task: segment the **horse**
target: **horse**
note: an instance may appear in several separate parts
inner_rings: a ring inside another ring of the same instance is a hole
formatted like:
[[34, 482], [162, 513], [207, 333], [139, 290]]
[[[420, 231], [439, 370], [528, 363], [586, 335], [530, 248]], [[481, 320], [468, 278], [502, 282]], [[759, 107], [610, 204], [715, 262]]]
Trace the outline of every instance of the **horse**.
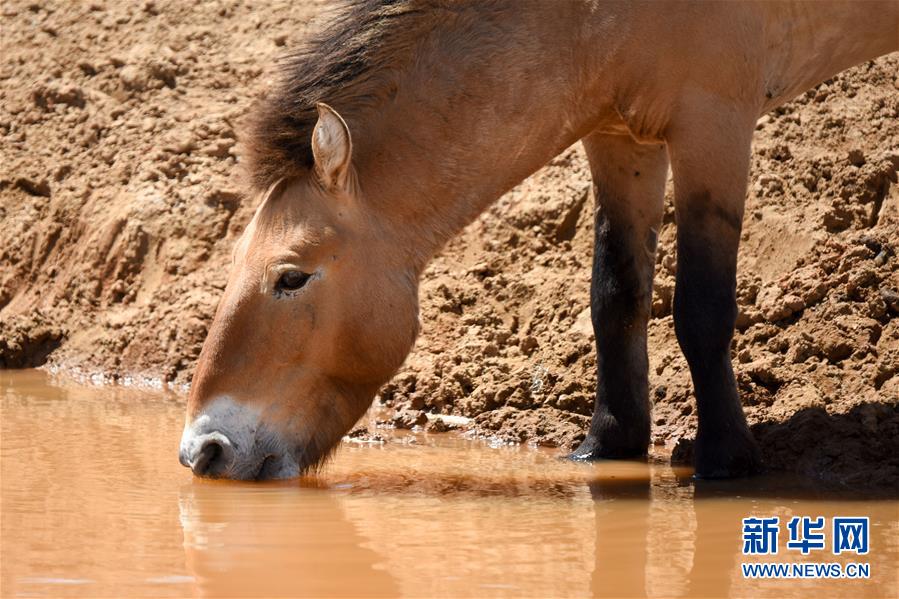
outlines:
[[625, 2], [594, 0], [350, 0], [335, 11], [330, 24], [284, 58], [276, 82], [250, 111], [244, 163], [257, 210], [235, 246], [227, 283], [199, 356], [188, 399], [179, 460], [199, 476], [252, 480], [295, 477], [319, 466], [403, 363], [419, 332], [418, 282], [423, 269], [444, 244], [499, 197], [579, 139], [586, 149], [595, 196], [595, 239], [590, 297], [597, 359], [596, 403], [588, 433], [571, 457], [583, 460], [644, 457], [650, 441], [647, 340], [656, 246], [668, 169], [673, 173], [678, 265], [673, 310], [676, 336], [690, 368], [698, 410], [698, 430], [694, 448], [695, 476], [709, 478], [748, 476], [761, 470], [760, 452], [748, 428], [735, 383], [730, 351], [736, 315], [736, 271], [753, 132], [758, 117], [844, 69], [899, 49], [899, 1]]

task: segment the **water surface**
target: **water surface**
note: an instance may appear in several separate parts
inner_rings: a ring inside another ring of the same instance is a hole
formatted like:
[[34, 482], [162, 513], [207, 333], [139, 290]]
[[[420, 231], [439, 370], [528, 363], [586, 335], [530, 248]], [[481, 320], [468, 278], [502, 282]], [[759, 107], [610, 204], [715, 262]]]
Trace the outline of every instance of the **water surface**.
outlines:
[[[183, 424], [183, 398], [172, 394], [113, 387], [78, 386], [35, 371], [0, 371], [2, 434], [0, 438], [0, 592], [4, 596], [40, 597], [235, 596], [441, 596], [772, 597], [895, 597], [899, 591], [899, 503], [892, 499], [863, 500], [784, 477], [765, 477], [742, 482], [694, 483], [688, 473], [660, 463], [616, 462], [582, 465], [557, 460], [557, 452], [526, 447], [496, 448], [457, 436], [383, 432], [389, 441], [382, 445], [343, 444], [330, 464], [316, 477], [277, 483], [239, 483], [198, 480], [177, 462], [177, 448]], [[779, 555], [764, 560], [742, 557], [741, 519], [751, 515], [776, 516], [871, 516], [871, 552], [862, 558], [815, 551], [805, 558], [781, 545]], [[872, 567], [870, 580], [743, 580], [741, 561], [804, 561], [866, 561]]]

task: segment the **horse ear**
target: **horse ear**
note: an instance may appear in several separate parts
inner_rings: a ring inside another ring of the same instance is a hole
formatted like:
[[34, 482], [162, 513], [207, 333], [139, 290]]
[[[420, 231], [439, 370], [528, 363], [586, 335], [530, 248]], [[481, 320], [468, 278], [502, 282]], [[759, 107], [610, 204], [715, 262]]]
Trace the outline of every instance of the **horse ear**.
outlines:
[[343, 118], [331, 107], [323, 103], [317, 103], [318, 119], [312, 134], [312, 149], [316, 172], [326, 187], [345, 187], [350, 164], [352, 149], [352, 143], [349, 130]]

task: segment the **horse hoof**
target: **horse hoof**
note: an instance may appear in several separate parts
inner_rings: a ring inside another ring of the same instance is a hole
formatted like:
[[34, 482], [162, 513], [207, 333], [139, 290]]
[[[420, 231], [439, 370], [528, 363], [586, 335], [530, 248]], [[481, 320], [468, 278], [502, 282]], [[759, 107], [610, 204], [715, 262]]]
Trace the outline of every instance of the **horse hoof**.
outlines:
[[745, 436], [735, 436], [726, 441], [719, 439], [714, 442], [700, 438], [696, 440], [694, 459], [694, 477], [700, 479], [723, 479], [747, 477], [759, 474], [764, 470], [759, 449], [751, 435], [747, 432]]
[[645, 457], [647, 454], [648, 443], [636, 443], [617, 445], [605, 443], [601, 443], [589, 435], [572, 453], [568, 454], [567, 459], [578, 461], [590, 461], [602, 459], [628, 459]]

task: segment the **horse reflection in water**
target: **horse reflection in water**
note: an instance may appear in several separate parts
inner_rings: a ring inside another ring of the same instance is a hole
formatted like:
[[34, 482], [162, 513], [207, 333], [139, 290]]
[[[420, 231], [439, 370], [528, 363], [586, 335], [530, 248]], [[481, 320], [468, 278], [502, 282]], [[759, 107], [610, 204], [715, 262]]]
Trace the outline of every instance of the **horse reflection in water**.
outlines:
[[745, 503], [736, 504], [730, 509], [694, 504], [696, 488], [684, 477], [674, 472], [656, 469], [650, 478], [598, 479], [589, 483], [596, 514], [595, 566], [591, 582], [591, 594], [596, 597], [693, 597], [728, 596], [740, 546], [740, 522], [746, 507]]
[[[457, 475], [455, 467], [435, 468], [430, 465], [408, 471], [357, 469], [333, 478], [323, 475], [296, 485], [235, 486], [197, 481], [183, 488], [180, 505], [187, 565], [199, 585], [200, 595], [213, 596], [232, 594], [318, 596], [322, 595], [411, 596], [532, 594], [546, 597], [554, 594], [601, 595], [642, 594], [649, 531], [650, 489], [660, 467], [620, 463], [614, 469], [616, 478], [586, 483], [581, 471], [535, 473], [532, 469], [510, 471], [497, 465], [465, 468], [481, 476]], [[691, 518], [688, 492], [681, 506], [672, 510]]]
[[[682, 597], [743, 596], [760, 587], [781, 598], [831, 589], [835, 581], [749, 581], [741, 578], [741, 519], [750, 513], [846, 515], [846, 502], [809, 500], [815, 493], [769, 477], [757, 479], [754, 487], [693, 482], [687, 474], [662, 465], [620, 462], [596, 475], [596, 471], [516, 475], [499, 469], [476, 476], [460, 476], [451, 470], [403, 473], [388, 469], [325, 475], [297, 485], [236, 486], [199, 482], [183, 487], [179, 506], [188, 566], [204, 596], [240, 595], [267, 596], [494, 596], [499, 595], [629, 597]], [[896, 547], [866, 558], [878, 576], [866, 581], [852, 580], [853, 590], [878, 596], [895, 596], [897, 570], [891, 559]], [[864, 508], [881, 520], [896, 503], [892, 497], [885, 503], [866, 503]], [[892, 532], [881, 526], [872, 529], [872, 545], [885, 547]], [[788, 555], [785, 561], [799, 561], [799, 556]], [[829, 553], [823, 561], [838, 560]]]
[[303, 502], [303, 509], [297, 509], [297, 489], [287, 487], [250, 490], [241, 487], [195, 484], [182, 487], [179, 505], [187, 567], [199, 587], [200, 595], [209, 597], [240, 596], [268, 597], [281, 596], [313, 597], [346, 595], [347, 576], [364, 586], [364, 595], [370, 597], [398, 596], [398, 586], [389, 573], [375, 566], [384, 560], [374, 551], [366, 547], [367, 541], [347, 519], [338, 496], [328, 493], [317, 493], [314, 502]]

